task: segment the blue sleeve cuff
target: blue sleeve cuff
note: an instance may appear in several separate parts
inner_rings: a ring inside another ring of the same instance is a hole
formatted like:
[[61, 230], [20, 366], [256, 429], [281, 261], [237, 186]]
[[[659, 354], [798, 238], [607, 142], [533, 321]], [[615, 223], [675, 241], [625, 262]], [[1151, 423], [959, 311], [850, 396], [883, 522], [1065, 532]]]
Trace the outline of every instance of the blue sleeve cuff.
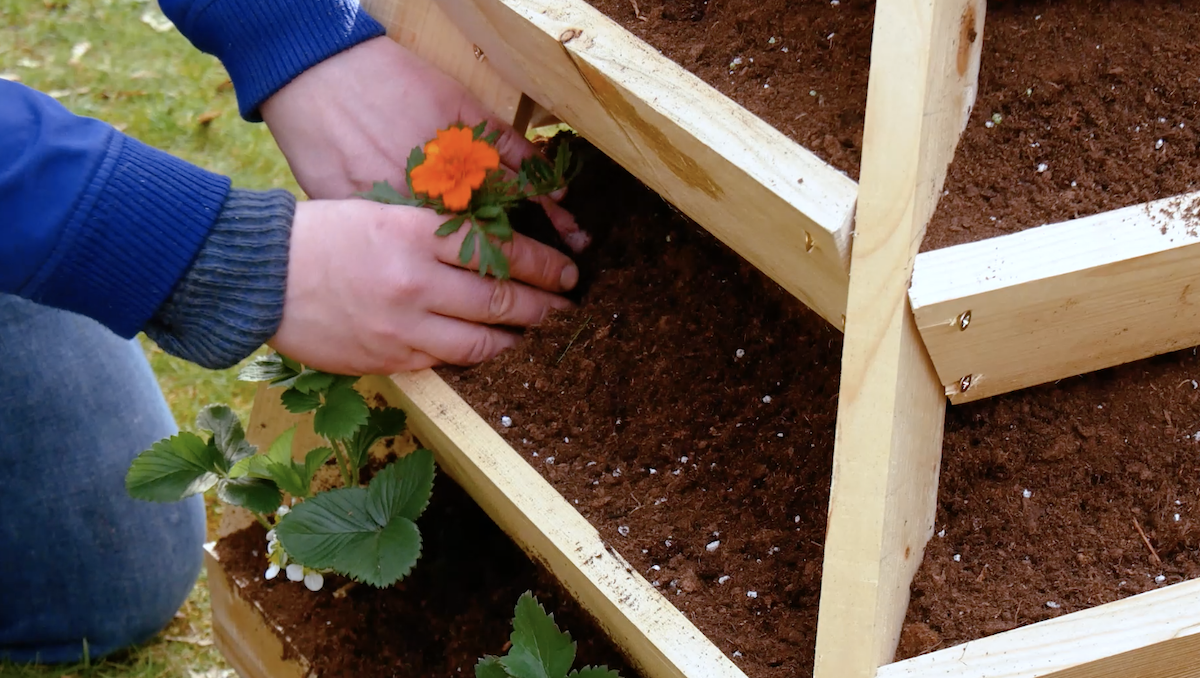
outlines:
[[160, 0], [163, 10], [196, 47], [219, 58], [227, 69], [236, 91], [241, 114], [247, 121], [262, 121], [258, 108], [266, 99], [307, 69], [336, 54], [369, 39], [386, 34], [383, 26], [376, 21], [354, 0]]
[[230, 179], [205, 171], [125, 135], [115, 133], [91, 184], [80, 197], [56, 247], [40, 270], [19, 293], [36, 302], [88, 315], [125, 338], [133, 337], [156, 312], [191, 264], [217, 218], [230, 188]]

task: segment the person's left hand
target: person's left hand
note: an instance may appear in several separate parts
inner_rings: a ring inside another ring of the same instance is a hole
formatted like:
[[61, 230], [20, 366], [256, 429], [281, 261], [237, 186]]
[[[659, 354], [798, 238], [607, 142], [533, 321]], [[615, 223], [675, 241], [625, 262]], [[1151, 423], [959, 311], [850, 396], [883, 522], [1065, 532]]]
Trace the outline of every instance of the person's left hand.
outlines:
[[[533, 145], [510, 126], [494, 118], [465, 88], [388, 38], [380, 36], [329, 58], [300, 75], [264, 102], [260, 111], [305, 193], [314, 198], [348, 198], [355, 192], [369, 190], [374, 181], [388, 180], [394, 187], [403, 187], [406, 163], [411, 150], [434, 138], [437, 131], [459, 122], [472, 126], [483, 120], [490, 120], [489, 129], [502, 130], [496, 145], [504, 165], [515, 171], [522, 160], [537, 152]], [[580, 252], [589, 240], [569, 213], [548, 197], [539, 200], [567, 245]]]

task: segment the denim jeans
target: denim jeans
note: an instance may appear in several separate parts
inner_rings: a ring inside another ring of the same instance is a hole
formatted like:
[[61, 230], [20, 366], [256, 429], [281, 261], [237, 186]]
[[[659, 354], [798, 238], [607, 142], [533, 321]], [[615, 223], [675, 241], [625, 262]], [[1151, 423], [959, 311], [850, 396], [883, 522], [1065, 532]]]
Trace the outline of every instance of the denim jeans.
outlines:
[[203, 500], [198, 496], [176, 504], [156, 504], [128, 499], [123, 478], [132, 459], [158, 439], [176, 433], [176, 425], [140, 347], [84, 317], [35, 305], [15, 297], [0, 295], [0, 657], [19, 662], [73, 662], [82, 659], [85, 638], [92, 659], [148, 639], [168, 624], [193, 587], [201, 565], [205, 523]]

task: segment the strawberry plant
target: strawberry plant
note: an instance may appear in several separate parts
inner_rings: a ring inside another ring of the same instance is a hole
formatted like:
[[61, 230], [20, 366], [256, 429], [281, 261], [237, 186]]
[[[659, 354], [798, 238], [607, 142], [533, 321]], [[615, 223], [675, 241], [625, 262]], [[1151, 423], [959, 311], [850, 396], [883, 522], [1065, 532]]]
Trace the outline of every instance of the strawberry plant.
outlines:
[[619, 673], [604, 666], [594, 667], [590, 666], [571, 671], [575, 659], [576, 645], [569, 633], [560, 630], [555, 622], [552, 614], [548, 614], [531, 593], [527, 592], [520, 597], [516, 606], [512, 633], [510, 637], [511, 647], [505, 656], [484, 656], [475, 666], [475, 678], [620, 678]]
[[[298, 462], [293, 454], [295, 426], [279, 436], [264, 455], [246, 441], [243, 425], [226, 405], [210, 405], [197, 416], [196, 427], [211, 433], [206, 439], [187, 431], [159, 441], [133, 461], [125, 479], [129, 495], [149, 501], [172, 502], [215, 487], [219, 500], [249, 510], [268, 531], [268, 580], [284, 571], [292, 581], [302, 581], [313, 591], [322, 587], [324, 573], [332, 572], [378, 587], [387, 587], [408, 575], [421, 553], [421, 534], [415, 522], [428, 505], [434, 473], [433, 453], [422, 448], [382, 468], [364, 487], [359, 475], [370, 459], [369, 450], [379, 440], [401, 434], [406, 424], [404, 411], [392, 407], [371, 408], [354, 386], [359, 378], [314, 371], [279, 354], [259, 358], [238, 375], [245, 381], [263, 381], [285, 389], [281, 396], [284, 406], [294, 414], [313, 413], [313, 429], [328, 444], [307, 451]], [[316, 493], [312, 487], [318, 471], [333, 458], [342, 482], [341, 486]]]
[[552, 162], [538, 155], [523, 160], [515, 177], [501, 168], [499, 154], [495, 147], [500, 132], [495, 131], [485, 136], [486, 121], [471, 128], [458, 124], [438, 132], [436, 138], [421, 147], [414, 148], [407, 162], [406, 175], [408, 195], [404, 195], [385, 181], [374, 183], [372, 190], [358, 195], [377, 202], [435, 209], [438, 214], [453, 215], [436, 230], [439, 236], [450, 236], [469, 223], [469, 230], [458, 253], [461, 263], [466, 266], [478, 252], [480, 274], [503, 279], [509, 277], [509, 263], [499, 244], [512, 240], [514, 232], [507, 212], [521, 200], [552, 194], [565, 188], [579, 168], [573, 164], [567, 144], [560, 144]]

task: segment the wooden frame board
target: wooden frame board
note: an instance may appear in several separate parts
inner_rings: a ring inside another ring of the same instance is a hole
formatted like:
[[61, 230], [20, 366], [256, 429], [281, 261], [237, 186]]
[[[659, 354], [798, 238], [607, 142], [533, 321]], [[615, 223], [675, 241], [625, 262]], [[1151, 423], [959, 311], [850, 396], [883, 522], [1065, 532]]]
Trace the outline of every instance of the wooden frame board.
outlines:
[[947, 394], [954, 403], [967, 402], [1200, 344], [1200, 191], [1014, 234], [924, 253], [918, 257], [909, 294], [920, 331]]

